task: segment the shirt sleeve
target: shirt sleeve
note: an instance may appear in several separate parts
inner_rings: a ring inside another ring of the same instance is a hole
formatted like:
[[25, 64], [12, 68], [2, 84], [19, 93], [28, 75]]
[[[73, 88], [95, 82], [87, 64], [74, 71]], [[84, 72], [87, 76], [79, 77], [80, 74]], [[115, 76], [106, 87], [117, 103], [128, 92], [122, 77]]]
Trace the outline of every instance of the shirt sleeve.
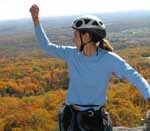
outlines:
[[120, 78], [126, 79], [134, 86], [138, 88], [144, 97], [146, 99], [150, 98], [150, 87], [147, 81], [143, 78], [141, 74], [140, 74], [132, 67], [123, 59], [120, 56], [116, 55], [115, 56], [113, 60], [113, 74], [114, 72], [116, 76], [117, 75]]
[[42, 28], [41, 24], [38, 24], [35, 28], [35, 32], [36, 38], [40, 47], [44, 50], [50, 55], [54, 57], [62, 59], [66, 61], [69, 59], [69, 55], [71, 50], [75, 48], [76, 47], [68, 46], [62, 46], [51, 43], [48, 38], [45, 32], [44, 31], [43, 26]]

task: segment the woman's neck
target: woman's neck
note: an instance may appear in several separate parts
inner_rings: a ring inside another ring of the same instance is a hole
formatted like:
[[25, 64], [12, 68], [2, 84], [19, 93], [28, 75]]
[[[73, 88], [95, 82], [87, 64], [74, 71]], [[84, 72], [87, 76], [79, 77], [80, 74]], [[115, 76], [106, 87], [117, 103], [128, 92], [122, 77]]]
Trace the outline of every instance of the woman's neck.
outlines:
[[94, 44], [90, 43], [84, 46], [83, 54], [87, 56], [91, 56], [95, 54], [97, 49], [97, 48]]

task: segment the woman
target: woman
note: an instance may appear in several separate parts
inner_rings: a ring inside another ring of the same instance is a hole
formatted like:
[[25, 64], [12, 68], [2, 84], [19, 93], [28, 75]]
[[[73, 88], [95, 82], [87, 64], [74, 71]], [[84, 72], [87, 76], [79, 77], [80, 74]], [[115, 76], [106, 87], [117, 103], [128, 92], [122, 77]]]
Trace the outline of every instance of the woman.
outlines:
[[[104, 113], [103, 106], [106, 102], [106, 96], [108, 87], [108, 83], [112, 73], [115, 73], [118, 77], [122, 78], [126, 78], [128, 81], [139, 89], [144, 97], [148, 100], [150, 99], [150, 88], [148, 84], [145, 79], [124, 60], [121, 57], [111, 51], [113, 50], [110, 44], [105, 40], [106, 34], [105, 25], [100, 19], [95, 16], [83, 16], [77, 19], [73, 22], [72, 27], [74, 30], [74, 42], [77, 47], [63, 46], [59, 46], [54, 44], [49, 41], [40, 23], [39, 18], [39, 8], [37, 5], [33, 5], [30, 10], [35, 28], [35, 33], [40, 47], [47, 51], [49, 55], [65, 60], [67, 62], [69, 69], [70, 80], [69, 87], [66, 100], [66, 106], [63, 113], [63, 130], [68, 131], [102, 131], [108, 126], [105, 126], [109, 124], [107, 114]], [[104, 120], [107, 122], [104, 125]]]

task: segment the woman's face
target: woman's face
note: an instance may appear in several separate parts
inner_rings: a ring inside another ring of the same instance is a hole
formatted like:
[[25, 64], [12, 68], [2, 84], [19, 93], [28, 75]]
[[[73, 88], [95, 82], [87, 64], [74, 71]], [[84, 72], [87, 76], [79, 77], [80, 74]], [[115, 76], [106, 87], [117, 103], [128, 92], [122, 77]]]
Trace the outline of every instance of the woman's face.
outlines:
[[82, 39], [83, 43], [86, 43], [90, 41], [91, 39], [90, 35], [91, 34], [87, 33], [82, 34], [81, 32], [81, 36], [80, 38], [80, 32], [78, 30], [74, 30], [74, 36], [73, 41], [75, 44], [78, 50], [80, 49], [81, 44], [81, 37]]

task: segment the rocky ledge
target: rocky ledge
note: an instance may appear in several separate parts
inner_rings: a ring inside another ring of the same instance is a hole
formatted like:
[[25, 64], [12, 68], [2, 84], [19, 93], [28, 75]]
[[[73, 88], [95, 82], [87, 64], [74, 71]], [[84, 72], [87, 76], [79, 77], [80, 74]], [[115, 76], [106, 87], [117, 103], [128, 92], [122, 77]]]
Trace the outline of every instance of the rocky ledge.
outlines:
[[145, 131], [145, 128], [143, 127], [130, 128], [122, 127], [115, 127], [114, 126], [113, 131]]

